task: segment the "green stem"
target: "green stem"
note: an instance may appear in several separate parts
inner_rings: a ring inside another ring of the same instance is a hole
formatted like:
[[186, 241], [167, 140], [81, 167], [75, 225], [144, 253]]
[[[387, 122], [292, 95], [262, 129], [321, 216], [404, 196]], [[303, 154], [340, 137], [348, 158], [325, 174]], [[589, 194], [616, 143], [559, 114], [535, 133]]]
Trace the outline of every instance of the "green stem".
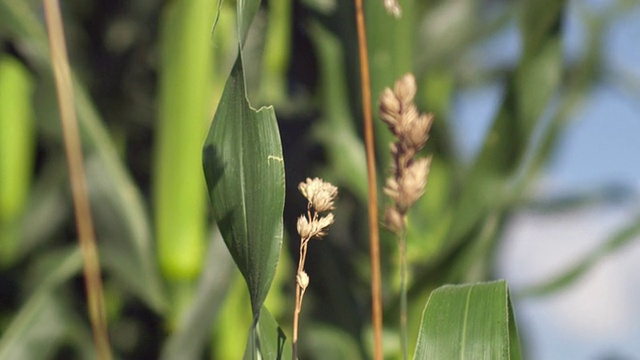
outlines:
[[407, 271], [406, 248], [406, 235], [403, 229], [398, 236], [399, 240], [400, 260], [400, 275], [401, 279], [400, 290], [400, 336], [402, 356], [404, 360], [408, 360], [408, 336], [407, 313]]

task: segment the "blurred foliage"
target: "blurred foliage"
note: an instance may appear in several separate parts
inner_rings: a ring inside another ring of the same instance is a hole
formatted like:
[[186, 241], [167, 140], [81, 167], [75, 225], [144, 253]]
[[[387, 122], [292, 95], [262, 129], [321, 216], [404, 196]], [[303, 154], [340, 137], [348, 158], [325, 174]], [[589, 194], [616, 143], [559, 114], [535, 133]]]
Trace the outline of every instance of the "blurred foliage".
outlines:
[[[251, 319], [246, 317], [250, 299], [216, 229], [202, 209], [207, 203], [199, 157], [206, 130], [236, 56], [235, 4], [197, 1], [64, 1], [63, 10], [94, 215], [104, 273], [108, 313], [114, 352], [122, 359], [238, 358], [242, 356]], [[493, 279], [495, 258], [505, 224], [514, 212], [531, 202], [531, 187], [563, 138], [571, 118], [593, 86], [611, 77], [603, 63], [603, 35], [608, 25], [637, 2], [612, 0], [604, 11], [595, 12], [578, 1], [535, 0], [513, 1], [401, 1], [405, 17], [398, 22], [383, 12], [381, 1], [367, 2], [366, 14], [374, 96], [405, 72], [413, 71], [418, 79], [420, 109], [435, 112], [436, 120], [426, 153], [434, 155], [427, 193], [410, 215], [408, 235], [410, 348], [417, 342], [420, 315], [430, 291], [442, 284]], [[244, 47], [249, 99], [254, 106], [272, 103], [278, 118], [285, 164], [286, 188], [284, 252], [266, 303], [273, 317], [289, 334], [293, 305], [293, 274], [289, 260], [297, 255], [295, 220], [306, 206], [296, 187], [305, 177], [321, 176], [341, 188], [335, 223], [325, 241], [313, 244], [306, 268], [312, 280], [302, 314], [301, 359], [353, 359], [370, 357], [369, 280], [364, 156], [359, 105], [359, 75], [353, 5], [348, 1], [304, 0], [300, 1], [265, 1], [258, 10]], [[41, 4], [33, 0], [0, 0], [0, 260], [0, 359], [91, 358], [92, 348], [76, 241]], [[501, 96], [480, 150], [470, 161], [454, 145], [452, 110], [458, 92], [485, 85], [499, 85]], [[391, 359], [399, 356], [397, 325], [398, 274], [395, 238], [383, 231], [382, 252], [387, 354]], [[531, 290], [537, 295], [567, 287], [602, 258], [637, 238], [640, 228], [630, 224], [556, 278]], [[574, 58], [565, 58], [566, 22], [570, 8], [584, 21], [585, 52]], [[513, 33], [519, 38], [517, 56], [509, 61], [489, 61], [478, 54], [492, 41]], [[380, 121], [376, 127], [379, 179], [387, 172], [389, 135]], [[609, 198], [591, 193], [549, 205], [574, 208]], [[172, 234], [184, 225], [188, 235]], [[189, 8], [202, 17], [178, 11]], [[213, 37], [211, 32], [216, 15], [219, 19]]]

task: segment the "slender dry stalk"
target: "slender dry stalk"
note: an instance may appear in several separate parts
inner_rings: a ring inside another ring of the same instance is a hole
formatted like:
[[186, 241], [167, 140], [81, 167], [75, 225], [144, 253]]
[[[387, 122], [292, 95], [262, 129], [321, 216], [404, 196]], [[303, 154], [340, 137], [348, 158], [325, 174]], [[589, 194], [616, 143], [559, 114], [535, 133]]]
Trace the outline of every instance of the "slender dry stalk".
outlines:
[[395, 233], [398, 239], [400, 256], [400, 334], [403, 359], [408, 359], [407, 330], [407, 296], [406, 229], [407, 213], [409, 209], [424, 193], [430, 164], [430, 158], [416, 158], [417, 154], [425, 145], [431, 125], [433, 121], [433, 116], [419, 113], [413, 101], [417, 90], [415, 79], [412, 74], [406, 74], [396, 82], [394, 89], [386, 88], [383, 92], [380, 99], [380, 117], [389, 127], [397, 141], [390, 145], [392, 157], [392, 175], [387, 179], [384, 192], [392, 200], [392, 204], [386, 208], [384, 219], [386, 226]]
[[364, 126], [364, 132], [367, 163], [369, 204], [368, 205], [371, 274], [372, 310], [372, 318], [374, 337], [374, 360], [383, 360], [382, 332], [383, 328], [380, 257], [377, 187], [373, 123], [371, 109], [371, 96], [368, 51], [363, 6], [363, 0], [354, 0], [355, 4], [361, 76], [362, 102]]
[[44, 0], [44, 8], [50, 45], [51, 59], [57, 92], [57, 96], [60, 110], [60, 116], [74, 205], [79, 242], [84, 262], [84, 274], [88, 303], [89, 313], [98, 359], [107, 360], [112, 358], [108, 335], [98, 253], [91, 214], [83, 162], [82, 149], [74, 104], [72, 79], [67, 55], [61, 14], [58, 0]]
[[307, 178], [305, 182], [301, 182], [298, 187], [301, 192], [308, 201], [306, 214], [299, 217], [297, 223], [297, 230], [301, 238], [299, 260], [296, 275], [296, 299], [294, 312], [293, 329], [293, 349], [292, 354], [293, 360], [297, 360], [298, 331], [299, 325], [299, 315], [301, 311], [303, 298], [310, 280], [308, 275], [304, 270], [304, 265], [306, 261], [308, 246], [309, 241], [314, 238], [321, 238], [326, 235], [326, 230], [334, 221], [333, 213], [330, 212], [321, 217], [320, 214], [334, 209], [334, 201], [338, 193], [338, 189], [329, 183], [317, 178], [312, 179]]

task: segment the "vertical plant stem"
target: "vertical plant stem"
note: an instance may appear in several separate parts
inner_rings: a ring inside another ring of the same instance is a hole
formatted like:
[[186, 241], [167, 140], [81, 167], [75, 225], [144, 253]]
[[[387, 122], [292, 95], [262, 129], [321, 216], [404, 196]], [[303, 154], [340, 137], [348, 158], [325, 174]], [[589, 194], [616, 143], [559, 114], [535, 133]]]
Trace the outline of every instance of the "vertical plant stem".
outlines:
[[10, 55], [0, 54], [0, 154], [12, 154], [8, 156], [0, 156], [0, 268], [10, 267], [19, 257], [21, 241], [20, 226], [27, 203], [34, 161], [34, 151], [36, 145], [32, 96], [35, 82], [28, 70], [16, 59]]
[[400, 336], [402, 356], [404, 360], [408, 360], [408, 337], [407, 314], [407, 271], [406, 248], [406, 231], [403, 229], [398, 236], [399, 240], [400, 260], [400, 275], [401, 279], [400, 290]]
[[55, 81], [60, 112], [60, 116], [74, 205], [79, 242], [84, 264], [84, 275], [89, 307], [89, 317], [91, 322], [98, 359], [105, 360], [112, 358], [108, 335], [98, 254], [90, 207], [83, 163], [82, 149], [74, 104], [71, 73], [67, 56], [61, 15], [58, 0], [44, 0], [44, 8], [50, 46], [52, 67]]
[[301, 311], [303, 296], [304, 296], [305, 288], [303, 288], [297, 280], [298, 278], [297, 276], [303, 272], [306, 259], [307, 249], [309, 239], [301, 239], [301, 244], [299, 256], [299, 261], [296, 274], [296, 297], [294, 313], [293, 329], [292, 350], [292, 359], [297, 360], [298, 337], [298, 333], [299, 315]]
[[371, 109], [371, 98], [369, 65], [363, 5], [363, 0], [354, 0], [355, 4], [361, 76], [362, 100], [364, 123], [364, 131], [367, 163], [369, 204], [368, 205], [370, 239], [370, 249], [372, 305], [372, 317], [374, 337], [374, 360], [383, 360], [382, 335], [382, 328], [383, 324], [382, 311], [379, 236], [377, 188], [373, 125]]
[[161, 19], [160, 38], [159, 106], [158, 121], [156, 125], [152, 190], [154, 206], [153, 210], [158, 260], [161, 272], [167, 280], [171, 310], [167, 318], [169, 328], [174, 330], [185, 310], [191, 303], [195, 281], [201, 272], [207, 233], [206, 214], [206, 187], [202, 174], [201, 152], [208, 124], [213, 114], [211, 110], [211, 99], [213, 87], [214, 49], [211, 45], [211, 28], [216, 12], [216, 1], [200, 0], [166, 2]]

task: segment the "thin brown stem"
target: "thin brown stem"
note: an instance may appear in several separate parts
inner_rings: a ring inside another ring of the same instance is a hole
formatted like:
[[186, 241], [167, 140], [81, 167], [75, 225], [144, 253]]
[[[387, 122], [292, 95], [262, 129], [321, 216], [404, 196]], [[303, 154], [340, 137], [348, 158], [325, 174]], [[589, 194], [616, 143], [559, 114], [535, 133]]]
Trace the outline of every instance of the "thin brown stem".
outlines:
[[296, 299], [294, 311], [293, 329], [292, 352], [292, 359], [297, 360], [297, 355], [298, 335], [298, 331], [299, 315], [301, 307], [301, 287], [296, 283]]
[[374, 339], [374, 360], [383, 360], [382, 333], [383, 322], [382, 315], [382, 306], [379, 241], [378, 210], [377, 189], [374, 136], [373, 127], [370, 82], [369, 65], [363, 5], [363, 0], [355, 0], [357, 32], [358, 36], [362, 95], [362, 104], [364, 119], [364, 132], [367, 162], [368, 182], [368, 194], [369, 198], [368, 211], [369, 218], [371, 270], [372, 312]]
[[88, 303], [89, 313], [98, 360], [107, 360], [112, 358], [108, 335], [98, 254], [89, 201], [83, 162], [82, 149], [74, 104], [72, 79], [67, 54], [61, 15], [58, 0], [44, 0], [44, 9], [49, 38], [52, 64], [60, 112], [60, 116], [74, 205], [79, 242], [84, 263], [84, 274]]
[[302, 302], [305, 290], [298, 281], [298, 277], [304, 270], [304, 265], [306, 260], [308, 241], [310, 240], [302, 238], [301, 242], [299, 254], [299, 260], [296, 275], [296, 298], [294, 312], [293, 328], [292, 351], [292, 359], [297, 360], [298, 339], [299, 317], [300, 311], [301, 313]]

